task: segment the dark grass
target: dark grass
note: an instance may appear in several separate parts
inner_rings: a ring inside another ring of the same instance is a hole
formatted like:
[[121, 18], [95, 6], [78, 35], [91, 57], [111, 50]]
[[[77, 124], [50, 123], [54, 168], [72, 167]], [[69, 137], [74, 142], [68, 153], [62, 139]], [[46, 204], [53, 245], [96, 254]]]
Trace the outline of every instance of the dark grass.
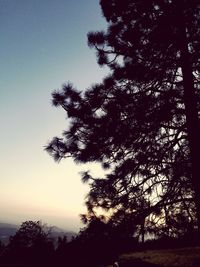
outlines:
[[188, 247], [186, 248], [167, 249], [157, 250], [148, 250], [144, 251], [125, 254], [121, 255], [120, 257], [121, 265], [119, 266], [126, 267], [200, 267], [200, 247]]

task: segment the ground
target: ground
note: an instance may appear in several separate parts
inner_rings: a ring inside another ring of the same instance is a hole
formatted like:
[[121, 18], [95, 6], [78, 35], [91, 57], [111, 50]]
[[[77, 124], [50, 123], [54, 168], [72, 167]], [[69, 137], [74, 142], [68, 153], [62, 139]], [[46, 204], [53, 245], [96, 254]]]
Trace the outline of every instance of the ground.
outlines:
[[200, 267], [200, 247], [191, 247], [189, 248], [165, 249], [161, 250], [150, 250], [144, 251], [125, 254], [121, 255], [119, 259], [120, 262], [121, 260], [121, 266], [128, 267], [152, 267], [156, 266], [163, 267]]

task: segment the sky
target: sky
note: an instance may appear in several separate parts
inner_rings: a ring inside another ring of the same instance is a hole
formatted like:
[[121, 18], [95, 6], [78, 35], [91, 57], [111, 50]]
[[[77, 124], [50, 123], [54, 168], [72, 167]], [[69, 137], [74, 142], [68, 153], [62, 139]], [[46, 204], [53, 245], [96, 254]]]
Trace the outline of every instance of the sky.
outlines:
[[[87, 211], [84, 205], [85, 197], [88, 191], [88, 186], [82, 184], [79, 172], [88, 169], [92, 166], [76, 165], [72, 159], [66, 159], [57, 164], [44, 150], [45, 145], [55, 136], [60, 136], [67, 127], [66, 112], [51, 105], [51, 94], [53, 90], [61, 88], [64, 83], [71, 81], [78, 90], [83, 90], [96, 82], [100, 82], [106, 74], [107, 70], [99, 67], [96, 61], [95, 51], [87, 46], [87, 32], [106, 29], [106, 22], [102, 15], [98, 0], [0, 0], [0, 121], [1, 125], [0, 136], [0, 222], [19, 223], [28, 220], [41, 220], [45, 223], [76, 231], [82, 226], [78, 215]], [[95, 165], [92, 170], [97, 175], [101, 173], [101, 168]]]

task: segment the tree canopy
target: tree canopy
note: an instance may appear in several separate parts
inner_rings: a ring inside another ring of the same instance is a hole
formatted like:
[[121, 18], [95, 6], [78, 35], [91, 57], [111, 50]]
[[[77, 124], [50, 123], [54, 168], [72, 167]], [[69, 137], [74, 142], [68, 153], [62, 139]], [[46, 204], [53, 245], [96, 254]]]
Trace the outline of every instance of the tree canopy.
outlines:
[[200, 9], [198, 1], [182, 0], [100, 0], [102, 12], [109, 26], [106, 31], [90, 32], [88, 36], [88, 44], [96, 50], [99, 66], [109, 66], [110, 73], [100, 84], [96, 84], [85, 90], [78, 91], [70, 83], [63, 86], [62, 90], [53, 92], [53, 104], [66, 110], [70, 125], [63, 134], [63, 138], [54, 137], [45, 149], [58, 161], [63, 158], [72, 157], [77, 162], [100, 162], [108, 172], [104, 177], [95, 178], [88, 172], [83, 173], [82, 179], [90, 184], [90, 190], [86, 203], [90, 214], [99, 207], [110, 211], [116, 223], [124, 220], [128, 217], [138, 225], [149, 224], [150, 228], [154, 227], [158, 220], [166, 225], [170, 223], [170, 214], [174, 216], [181, 213], [187, 213], [188, 223], [200, 225], [200, 202], [199, 159], [198, 155], [200, 147], [199, 134], [199, 119], [198, 114], [200, 106], [199, 82], [200, 14]]
[[49, 234], [46, 230], [45, 232], [45, 227], [42, 225], [40, 221], [26, 221], [22, 223], [19, 229], [16, 233], [11, 239], [10, 245], [12, 246], [16, 246], [24, 248], [30, 248], [35, 246], [38, 244], [47, 242], [45, 243], [47, 243]]
[[13, 264], [29, 266], [41, 266], [46, 264], [50, 266], [51, 260], [53, 263], [54, 257], [54, 247], [52, 238], [50, 236], [50, 228], [43, 224], [39, 221], [24, 221], [21, 225], [17, 231], [14, 236], [10, 236], [9, 242], [0, 256], [0, 262], [4, 264]]

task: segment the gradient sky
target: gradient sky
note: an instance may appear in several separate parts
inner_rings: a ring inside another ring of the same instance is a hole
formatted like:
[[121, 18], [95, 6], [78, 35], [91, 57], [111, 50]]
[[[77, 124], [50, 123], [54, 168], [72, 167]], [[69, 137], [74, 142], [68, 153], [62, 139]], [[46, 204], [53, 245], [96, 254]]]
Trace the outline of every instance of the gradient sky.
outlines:
[[[0, 0], [0, 120], [1, 124], [0, 137], [0, 222], [19, 223], [26, 220], [41, 220], [51, 225], [55, 225], [77, 231], [80, 226], [79, 214], [85, 212], [84, 200], [88, 187], [80, 182], [79, 171], [88, 169], [88, 166], [75, 165], [72, 160], [66, 160], [58, 164], [44, 151], [44, 147], [53, 136], [60, 135], [67, 126], [66, 115], [63, 110], [52, 107], [51, 102], [51, 91], [61, 88], [63, 83], [70, 81], [80, 90], [88, 87], [93, 83], [100, 81], [107, 71], [99, 67], [96, 62], [95, 51], [88, 48], [87, 43], [87, 32], [93, 30], [101, 30], [107, 26], [101, 12], [98, 0]], [[94, 167], [96, 174], [100, 172], [100, 168]]]

